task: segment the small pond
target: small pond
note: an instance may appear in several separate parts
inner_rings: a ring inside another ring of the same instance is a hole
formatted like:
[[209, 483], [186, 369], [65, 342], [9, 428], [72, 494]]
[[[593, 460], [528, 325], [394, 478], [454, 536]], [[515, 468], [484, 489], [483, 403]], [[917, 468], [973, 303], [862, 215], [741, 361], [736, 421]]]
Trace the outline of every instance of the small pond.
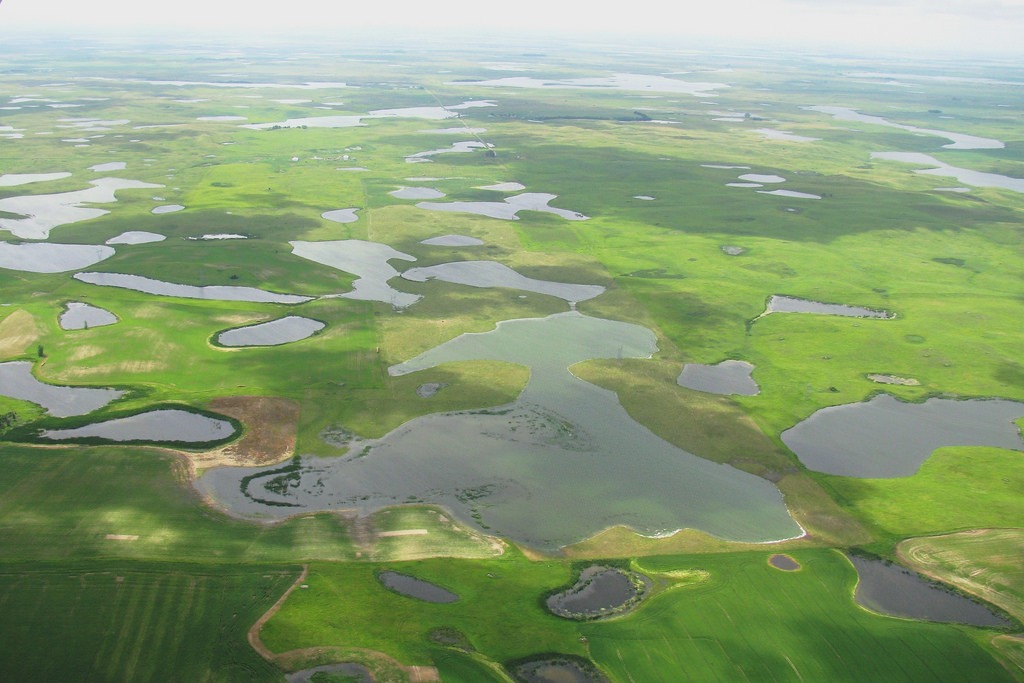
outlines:
[[449, 385], [446, 383], [431, 382], [419, 385], [416, 390], [416, 394], [421, 398], [431, 398], [437, 394], [442, 389]]
[[574, 656], [551, 656], [518, 663], [512, 667], [512, 673], [516, 680], [525, 683], [610, 683], [607, 679], [590, 661]]
[[917, 574], [901, 566], [858, 556], [847, 556], [857, 571], [859, 578], [854, 597], [858, 604], [870, 610], [888, 615], [933, 621], [962, 623], [983, 627], [1009, 627], [1011, 623], [985, 606], [969, 598], [936, 585]]
[[852, 317], [890, 319], [894, 317], [890, 312], [840, 304], [831, 304], [781, 295], [774, 295], [769, 298], [764, 315], [771, 313], [806, 313]]
[[650, 579], [640, 574], [610, 567], [590, 566], [583, 570], [575, 584], [565, 591], [549, 596], [546, 601], [547, 608], [555, 615], [570, 619], [583, 620], [604, 616], [611, 616], [622, 613], [634, 607], [651, 587]]
[[476, 150], [489, 148], [494, 146], [489, 144], [478, 141], [463, 141], [452, 143], [451, 147], [419, 152], [406, 156], [406, 161], [424, 159], [433, 156], [450, 153], [470, 153]]
[[343, 298], [391, 303], [395, 308], [404, 308], [417, 302], [421, 296], [398, 291], [386, 283], [400, 273], [387, 261], [394, 260], [416, 261], [415, 257], [398, 251], [386, 244], [359, 240], [341, 240], [320, 242], [291, 241], [294, 255], [358, 276], [352, 285], [353, 291], [339, 295]]
[[91, 166], [89, 169], [95, 172], [107, 172], [123, 170], [127, 167], [127, 162], [108, 162]]
[[452, 603], [460, 599], [458, 595], [433, 583], [404, 574], [392, 571], [384, 571], [377, 575], [378, 579], [385, 587], [402, 595], [434, 603]]
[[0, 268], [24, 272], [43, 273], [59, 273], [89, 267], [114, 255], [115, 250], [109, 246], [76, 244], [60, 244], [41, 242], [14, 244], [7, 242], [0, 242]]
[[760, 134], [766, 139], [801, 143], [817, 141], [821, 139], [819, 138], [797, 135], [787, 131], [767, 128], [763, 128], [753, 131]]
[[16, 174], [6, 174], [0, 175], [0, 187], [11, 187], [40, 182], [44, 182], [66, 178], [71, 176], [72, 174], [68, 172], [56, 172], [54, 173], [38, 173]]
[[387, 193], [396, 198], [413, 200], [436, 199], [446, 197], [445, 193], [433, 188], [419, 187], [404, 187]]
[[802, 568], [801, 566], [796, 560], [789, 556], [784, 554], [774, 554], [769, 559], [769, 564], [775, 568], [784, 571], [796, 571]]
[[868, 401], [824, 408], [781, 434], [781, 439], [809, 469], [835, 475], [865, 478], [893, 478], [913, 475], [935, 449], [945, 446], [987, 446], [1024, 451], [1024, 442], [1014, 420], [1024, 416], [1024, 403], [1002, 400], [958, 400], [933, 398], [921, 403], [904, 403], [887, 394], [879, 394]]
[[738, 176], [739, 180], [756, 183], [779, 183], [786, 182], [785, 178], [777, 175], [769, 174], [764, 174], [750, 173]]
[[450, 234], [422, 240], [421, 244], [432, 246], [460, 247], [471, 246], [480, 246], [484, 244], [483, 240], [469, 236]]
[[311, 301], [311, 297], [287, 294], [280, 294], [252, 287], [230, 286], [195, 286], [171, 283], [136, 275], [112, 273], [86, 272], [76, 273], [73, 277], [77, 280], [91, 284], [128, 289], [150, 294], [183, 298], [270, 303], [295, 304]]
[[127, 231], [107, 240], [105, 244], [112, 245], [124, 244], [130, 245], [150, 243], [164, 241], [166, 237], [160, 234], [144, 231]]
[[178, 212], [184, 210], [185, 206], [176, 204], [171, 204], [167, 205], [163, 205], [155, 207], [151, 210], [151, 214], [159, 215]]
[[227, 330], [219, 333], [216, 340], [218, 344], [228, 347], [273, 346], [289, 343], [308, 338], [324, 328], [325, 324], [320, 321], [298, 316], [287, 316], [271, 321]]
[[328, 211], [321, 214], [321, 217], [327, 220], [343, 224], [355, 222], [358, 220], [358, 208], [347, 208], [343, 209], [340, 209]]
[[681, 386], [703, 392], [728, 395], [732, 394], [741, 395], [755, 395], [759, 393], [759, 387], [751, 376], [754, 366], [748, 362], [736, 360], [726, 360], [714, 365], [686, 364], [676, 382]]
[[791, 198], [804, 199], [822, 199], [821, 195], [816, 195], [811, 193], [801, 192], [790, 190], [777, 189], [777, 190], [766, 191], [760, 190], [757, 193]]
[[544, 193], [524, 193], [507, 198], [502, 202], [472, 202], [460, 201], [443, 203], [429, 202], [421, 202], [416, 205], [418, 208], [437, 211], [462, 212], [507, 220], [518, 220], [518, 213], [525, 210], [552, 213], [568, 220], [588, 220], [587, 216], [577, 212], [550, 207], [548, 203], [557, 198], [557, 195]]
[[223, 440], [235, 434], [235, 429], [230, 422], [179, 409], [160, 409], [71, 429], [43, 430], [40, 437], [52, 440], [95, 438], [117, 442], [135, 441], [205, 443]]
[[478, 186], [476, 189], [488, 190], [502, 192], [518, 192], [526, 189], [526, 186], [521, 183], [512, 181], [513, 182], [505, 182], [482, 186]]
[[75, 330], [99, 327], [118, 323], [118, 318], [112, 313], [104, 309], [80, 302], [71, 302], [66, 304], [66, 310], [59, 316], [59, 326], [65, 330]]
[[291, 673], [284, 674], [287, 683], [309, 683], [317, 673], [336, 674], [347, 677], [354, 683], [373, 683], [374, 680], [369, 669], [359, 663], [340, 663], [342, 664], [323, 665]]
[[124, 395], [124, 391], [106, 388], [60, 386], [41, 383], [32, 373], [32, 363], [28, 361], [13, 361], [0, 364], [0, 395], [37, 404], [44, 408], [48, 414], [54, 417], [66, 417], [84, 415], [105, 406], [114, 400]]
[[402, 273], [403, 278], [411, 281], [424, 282], [433, 279], [482, 288], [501, 287], [550, 295], [572, 302], [584, 301], [600, 295], [605, 291], [604, 286], [563, 283], [554, 282], [529, 278], [500, 263], [492, 261], [467, 261], [439, 264], [434, 266], [419, 268], [412, 268]]

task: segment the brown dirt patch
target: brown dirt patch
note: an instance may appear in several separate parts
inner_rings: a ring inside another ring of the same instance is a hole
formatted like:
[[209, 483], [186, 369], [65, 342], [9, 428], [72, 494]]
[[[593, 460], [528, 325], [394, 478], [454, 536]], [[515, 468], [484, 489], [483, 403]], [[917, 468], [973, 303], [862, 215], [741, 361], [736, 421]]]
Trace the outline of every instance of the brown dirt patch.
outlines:
[[23, 354], [28, 346], [39, 338], [39, 331], [34, 317], [26, 311], [18, 309], [0, 321], [0, 359]]
[[288, 399], [271, 397], [252, 397], [239, 396], [214, 399], [206, 407], [212, 411], [231, 417], [241, 422], [245, 429], [241, 438], [222, 447], [202, 452], [182, 453], [192, 464], [194, 468], [205, 468], [215, 466], [259, 466], [275, 464], [288, 459], [293, 455], [296, 443], [299, 414], [299, 404]]

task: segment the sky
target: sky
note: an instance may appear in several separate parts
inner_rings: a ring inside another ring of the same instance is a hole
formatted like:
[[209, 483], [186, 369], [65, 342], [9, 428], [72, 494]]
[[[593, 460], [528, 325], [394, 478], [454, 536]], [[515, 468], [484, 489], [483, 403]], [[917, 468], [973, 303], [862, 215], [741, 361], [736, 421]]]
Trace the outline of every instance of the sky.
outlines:
[[172, 0], [0, 0], [0, 35], [37, 28], [57, 29], [84, 37], [106, 31], [165, 30], [169, 32], [270, 32], [293, 35], [311, 29], [336, 35], [340, 41], [353, 32], [373, 28], [419, 33], [469, 29], [481, 34], [505, 32], [526, 35], [548, 34], [584, 38], [596, 32], [620, 36], [645, 35], [720, 43], [766, 43], [780, 46], [858, 48], [870, 52], [924, 51], [953, 57], [975, 53], [1024, 54], [1024, 0], [641, 0], [635, 3], [585, 2], [578, 0], [443, 0], [368, 0], [347, 2], [335, 0]]

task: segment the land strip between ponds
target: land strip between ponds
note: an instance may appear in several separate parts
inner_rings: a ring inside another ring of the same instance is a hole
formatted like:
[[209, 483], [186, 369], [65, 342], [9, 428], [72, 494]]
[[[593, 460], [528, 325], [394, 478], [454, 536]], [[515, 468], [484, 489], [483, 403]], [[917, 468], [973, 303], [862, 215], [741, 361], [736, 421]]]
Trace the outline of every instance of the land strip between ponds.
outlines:
[[425, 666], [404, 666], [389, 656], [381, 652], [366, 650], [358, 650], [359, 657], [351, 657], [354, 651], [328, 647], [318, 647], [294, 650], [276, 654], [270, 651], [263, 643], [260, 634], [264, 625], [277, 614], [294, 591], [304, 584], [309, 575], [309, 564], [303, 564], [301, 572], [294, 582], [268, 610], [247, 630], [247, 640], [250, 646], [265, 660], [280, 667], [286, 671], [295, 671], [304, 668], [302, 661], [316, 658], [317, 664], [324, 664], [323, 659], [333, 659], [333, 663], [345, 663], [351, 661], [366, 665], [373, 672], [372, 662], [383, 661], [386, 666], [397, 668], [405, 672], [410, 683], [430, 683], [441, 680], [436, 668]]

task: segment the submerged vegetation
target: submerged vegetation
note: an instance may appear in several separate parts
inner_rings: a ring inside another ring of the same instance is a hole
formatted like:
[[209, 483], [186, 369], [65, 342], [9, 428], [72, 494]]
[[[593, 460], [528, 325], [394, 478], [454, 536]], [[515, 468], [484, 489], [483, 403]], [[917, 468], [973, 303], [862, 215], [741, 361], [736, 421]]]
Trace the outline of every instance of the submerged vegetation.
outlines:
[[[540, 681], [545, 666], [580, 681], [1024, 681], [1021, 549], [1024, 400], [1024, 193], [1024, 144], [1016, 114], [1024, 105], [1020, 71], [1002, 63], [906, 64], [902, 76], [865, 57], [601, 49], [540, 51], [518, 44], [455, 48], [345, 44], [200, 46], [41, 42], [26, 35], [0, 45], [0, 241], [11, 244], [0, 278], [0, 626], [12, 639], [0, 660], [3, 680], [284, 680], [283, 673], [353, 661], [358, 668], [309, 672], [312, 681], [373, 674], [375, 681]], [[808, 469], [782, 435], [826, 408], [920, 404], [932, 399], [1001, 399], [1003, 440], [963, 439], [948, 419], [914, 428], [931, 438], [906, 469], [862, 476], [891, 435], [880, 416], [828, 424], [838, 465]], [[853, 602], [857, 573], [842, 551], [877, 554], [1000, 607], [1013, 623], [990, 629], [877, 615]], [[224, 432], [197, 441], [184, 431], [120, 443], [79, 429], [163, 409], [222, 423]], [[733, 383], [679, 382], [684, 367], [737, 371]], [[104, 256], [91, 264], [41, 263], [75, 244]], [[442, 591], [446, 600], [417, 599], [382, 584], [383, 577]], [[602, 580], [611, 602], [587, 602]]]

